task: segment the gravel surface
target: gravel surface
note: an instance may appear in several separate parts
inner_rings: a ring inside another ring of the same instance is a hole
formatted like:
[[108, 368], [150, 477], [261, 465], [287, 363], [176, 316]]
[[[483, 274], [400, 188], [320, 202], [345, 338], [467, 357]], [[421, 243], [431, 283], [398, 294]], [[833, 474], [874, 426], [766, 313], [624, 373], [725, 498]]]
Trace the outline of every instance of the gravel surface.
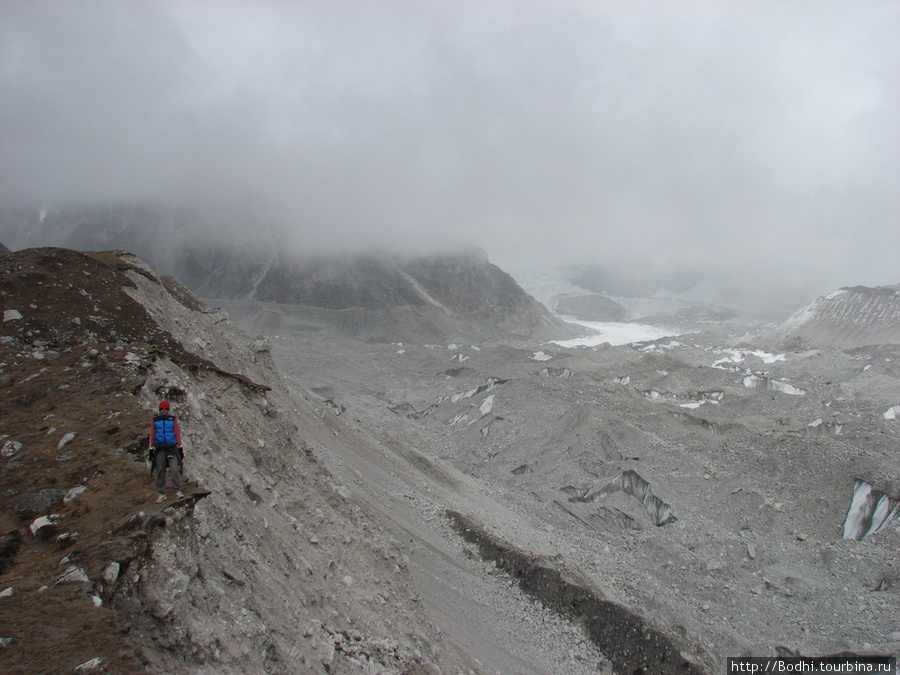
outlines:
[[[465, 499], [454, 485], [445, 486], [441, 503], [467, 512], [498, 537], [585, 582], [598, 595], [622, 603], [679, 644], [684, 657], [715, 670], [730, 656], [838, 653], [897, 653], [900, 648], [896, 551], [900, 536], [896, 521], [864, 541], [844, 540], [841, 532], [857, 479], [868, 480], [897, 497], [899, 425], [883, 415], [899, 395], [898, 347], [870, 348], [847, 353], [831, 349], [779, 351], [741, 330], [725, 327], [631, 346], [568, 349], [546, 344], [490, 345], [365, 345], [332, 337], [322, 341], [284, 336], [274, 338], [276, 358], [284, 371], [339, 407], [342, 418], [365, 433], [371, 430], [416, 449], [440, 472], [455, 469], [477, 480], [478, 490], [492, 499], [490, 504]], [[572, 495], [601, 487], [630, 470], [646, 481], [650, 497], [669, 507], [676, 520], [658, 527], [645, 498], [619, 490], [593, 502], [572, 501]]]
[[[255, 339], [129, 254], [39, 249], [3, 257], [2, 415], [2, 596], [4, 622], [0, 666], [11, 673], [41, 662], [59, 673], [95, 661], [109, 673], [453, 673], [722, 672], [727, 656], [900, 652], [897, 521], [861, 541], [842, 538], [844, 520], [859, 480], [892, 499], [898, 499], [900, 421], [884, 414], [899, 404], [900, 348], [893, 346], [842, 351], [804, 343], [789, 351], [736, 327], [722, 326], [640, 344], [579, 348], [541, 342], [466, 344], [366, 343], [319, 331]], [[146, 428], [159, 397], [169, 399], [182, 422], [188, 462], [188, 498], [158, 505], [143, 461]]]

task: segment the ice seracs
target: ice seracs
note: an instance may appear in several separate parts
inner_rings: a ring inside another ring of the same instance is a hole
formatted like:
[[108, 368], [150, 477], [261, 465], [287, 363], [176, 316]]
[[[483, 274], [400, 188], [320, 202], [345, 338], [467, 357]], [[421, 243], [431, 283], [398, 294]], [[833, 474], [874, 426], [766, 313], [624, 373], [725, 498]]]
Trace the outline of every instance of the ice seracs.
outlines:
[[573, 486], [568, 486], [562, 490], [570, 495], [569, 502], [595, 502], [619, 491], [632, 496], [641, 502], [651, 517], [655, 525], [660, 526], [668, 524], [677, 520], [672, 511], [671, 506], [662, 500], [653, 493], [650, 483], [633, 470], [626, 470], [605, 484], [601, 487], [586, 490], [577, 488]]
[[744, 377], [742, 381], [746, 388], [754, 390], [775, 391], [794, 396], [802, 396], [806, 394], [805, 390], [794, 386], [786, 382], [763, 376], [753, 375], [749, 375]]
[[853, 497], [844, 522], [843, 539], [861, 540], [877, 532], [893, 521], [900, 513], [900, 500], [893, 499], [863, 480], [855, 480]]

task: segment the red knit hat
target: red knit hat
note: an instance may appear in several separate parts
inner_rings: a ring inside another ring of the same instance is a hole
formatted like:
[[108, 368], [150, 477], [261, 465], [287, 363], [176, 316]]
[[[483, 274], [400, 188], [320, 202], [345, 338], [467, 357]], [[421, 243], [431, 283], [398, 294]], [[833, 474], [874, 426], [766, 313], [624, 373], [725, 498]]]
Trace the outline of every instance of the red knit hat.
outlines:
[[166, 409], [166, 410], [170, 409], [170, 405], [168, 401], [164, 400], [163, 400], [159, 402], [159, 409]]

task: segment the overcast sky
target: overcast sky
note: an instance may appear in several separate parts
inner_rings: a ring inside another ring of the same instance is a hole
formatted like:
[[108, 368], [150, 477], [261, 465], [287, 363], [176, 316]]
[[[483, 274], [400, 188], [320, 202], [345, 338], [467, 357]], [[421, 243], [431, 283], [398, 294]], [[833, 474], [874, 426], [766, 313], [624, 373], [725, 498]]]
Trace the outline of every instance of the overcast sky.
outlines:
[[900, 283], [900, 2], [893, 0], [606, 1], [451, 0], [87, 1], [0, 0], [0, 200], [59, 204], [72, 199], [132, 199], [248, 186], [293, 209], [299, 238], [313, 246], [329, 240], [356, 246], [429, 246], [450, 242], [480, 244], [493, 259], [597, 260], [660, 269], [683, 267], [741, 271], [749, 277], [826, 291], [841, 285]]

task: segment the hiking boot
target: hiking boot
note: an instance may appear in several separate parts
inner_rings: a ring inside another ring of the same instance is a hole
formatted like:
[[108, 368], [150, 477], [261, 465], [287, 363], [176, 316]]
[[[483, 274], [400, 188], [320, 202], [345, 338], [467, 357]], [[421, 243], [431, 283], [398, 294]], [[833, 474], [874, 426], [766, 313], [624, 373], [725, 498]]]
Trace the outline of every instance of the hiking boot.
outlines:
[[156, 503], [161, 503], [166, 500], [166, 496], [164, 493], [160, 493], [156, 499]]
[[176, 498], [184, 498], [185, 496], [183, 492], [179, 490], [175, 494]]

